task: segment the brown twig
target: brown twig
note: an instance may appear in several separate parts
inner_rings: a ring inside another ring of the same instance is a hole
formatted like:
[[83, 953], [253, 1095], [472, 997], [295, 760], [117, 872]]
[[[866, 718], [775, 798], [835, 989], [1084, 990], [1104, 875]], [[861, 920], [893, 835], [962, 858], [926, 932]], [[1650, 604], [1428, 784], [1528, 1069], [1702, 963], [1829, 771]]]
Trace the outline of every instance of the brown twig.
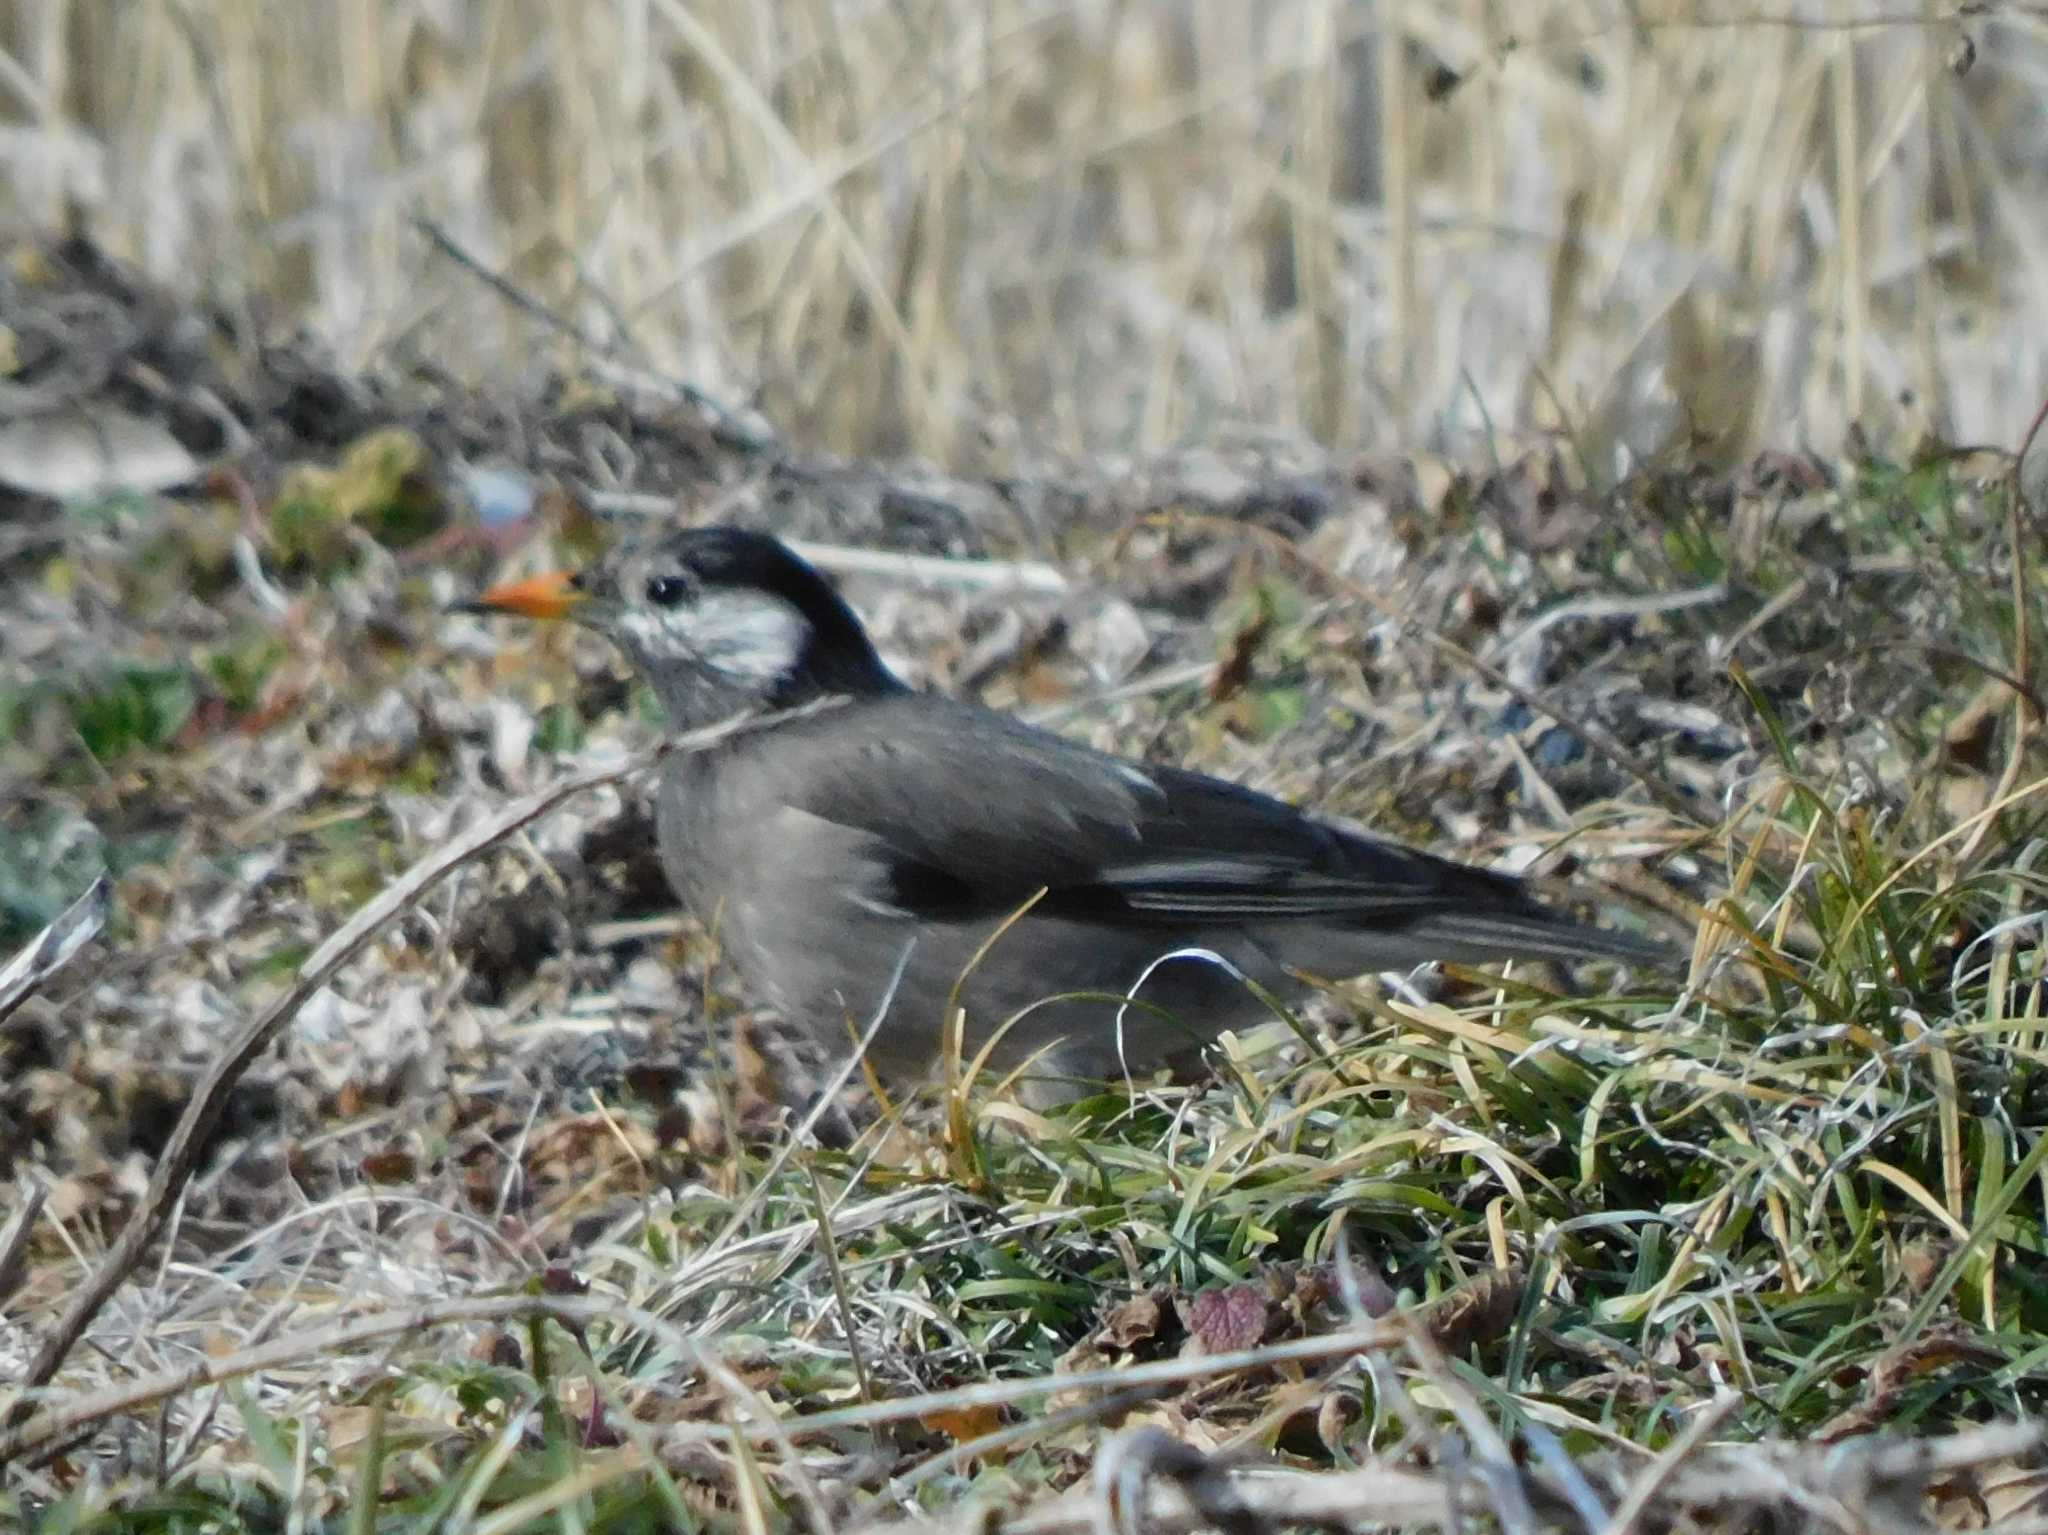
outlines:
[[30, 1189], [23, 1204], [9, 1217], [4, 1227], [0, 1229], [0, 1306], [4, 1304], [21, 1282], [25, 1270], [27, 1250], [30, 1238], [47, 1197], [48, 1190], [39, 1186]]
[[[484, 262], [455, 239], [439, 222], [424, 216], [415, 216], [411, 221], [416, 231], [447, 259], [492, 290], [510, 305], [594, 354], [611, 357], [626, 348], [628, 337], [621, 323], [618, 343], [606, 343]], [[661, 387], [672, 392], [710, 418], [722, 430], [740, 427], [734, 413], [712, 396], [693, 385], [665, 377], [658, 380]]]
[[[1041, 561], [923, 555], [786, 537], [782, 541], [802, 558], [830, 575], [880, 578], [908, 584], [974, 591], [1013, 591], [1042, 596], [1061, 596], [1072, 590], [1072, 583], [1060, 569]], [[668, 519], [678, 514], [678, 499], [673, 495], [578, 487], [578, 498], [594, 512], [606, 517]], [[715, 520], [715, 508], [709, 513], [700, 509], [693, 514], [703, 520]]]
[[414, 227], [439, 253], [489, 288], [516, 309], [592, 351], [607, 350], [599, 339], [488, 265], [461, 244], [436, 220], [416, 215], [411, 221]]
[[1630, 1486], [1625, 1498], [1607, 1525], [1606, 1535], [1633, 1535], [1660, 1494], [1742, 1403], [1740, 1394], [1725, 1391], [1710, 1400], [1681, 1433]]
[[930, 1414], [1004, 1406], [1093, 1391], [1118, 1392], [1149, 1390], [1251, 1371], [1344, 1358], [1364, 1352], [1396, 1348], [1410, 1336], [1406, 1322], [1397, 1317], [1355, 1324], [1334, 1332], [1210, 1355], [1197, 1354], [1064, 1375], [996, 1379], [919, 1396], [851, 1405], [804, 1416], [800, 1421], [805, 1432], [824, 1432], [901, 1421]]

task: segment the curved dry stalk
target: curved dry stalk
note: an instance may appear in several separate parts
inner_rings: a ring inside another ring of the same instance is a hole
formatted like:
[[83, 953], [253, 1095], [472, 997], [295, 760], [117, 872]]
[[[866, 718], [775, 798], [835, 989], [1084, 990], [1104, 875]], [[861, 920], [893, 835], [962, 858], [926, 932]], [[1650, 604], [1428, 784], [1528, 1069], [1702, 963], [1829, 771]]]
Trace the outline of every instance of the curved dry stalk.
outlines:
[[[768, 727], [805, 709], [771, 716], [744, 715], [678, 738], [609, 766], [587, 770], [524, 797], [420, 860], [368, 902], [300, 966], [290, 987], [229, 1039], [192, 1095], [160, 1159], [145, 1195], [105, 1259], [80, 1289], [36, 1354], [23, 1380], [24, 1391], [0, 1420], [0, 1429], [17, 1430], [34, 1415], [34, 1393], [53, 1379], [74, 1346], [159, 1233], [195, 1171], [234, 1086], [301, 1008], [391, 920], [412, 906], [456, 868], [580, 794], [637, 774], [669, 755], [703, 751], [747, 730]], [[7, 1460], [11, 1438], [0, 1438], [0, 1464]]]
[[112, 912], [112, 883], [103, 873], [29, 944], [0, 968], [0, 1021], [4, 1021], [101, 931]]

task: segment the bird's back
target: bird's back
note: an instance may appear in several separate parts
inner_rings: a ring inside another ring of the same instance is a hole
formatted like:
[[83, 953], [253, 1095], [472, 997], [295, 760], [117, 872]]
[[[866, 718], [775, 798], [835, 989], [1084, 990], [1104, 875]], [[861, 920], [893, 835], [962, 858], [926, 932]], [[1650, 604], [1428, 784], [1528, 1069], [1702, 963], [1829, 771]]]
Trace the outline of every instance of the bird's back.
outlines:
[[[929, 1066], [956, 987], [979, 1039], [1022, 1010], [996, 1059], [1012, 1062], [1059, 1038], [1061, 1069], [1100, 1077], [1269, 1016], [1239, 974], [1285, 996], [1299, 991], [1294, 972], [1337, 978], [1445, 958], [1483, 961], [1521, 952], [1579, 955], [1624, 952], [1630, 943], [1566, 921], [1531, 901], [1518, 881], [1356, 835], [1245, 788], [1195, 773], [1125, 762], [972, 705], [909, 692], [863, 700], [742, 735], [711, 751], [671, 762], [660, 802], [665, 860], [690, 906], [717, 929], [752, 986], [793, 1020], [835, 1043], [879, 1005], [900, 960], [909, 955], [875, 1054], [882, 1065], [914, 1074]], [[1134, 990], [1147, 1007], [1045, 1000], [1080, 991], [1122, 997]], [[1162, 955], [1201, 950], [1227, 963], [1189, 957], [1159, 964]], [[985, 954], [991, 936], [1029, 905]]]

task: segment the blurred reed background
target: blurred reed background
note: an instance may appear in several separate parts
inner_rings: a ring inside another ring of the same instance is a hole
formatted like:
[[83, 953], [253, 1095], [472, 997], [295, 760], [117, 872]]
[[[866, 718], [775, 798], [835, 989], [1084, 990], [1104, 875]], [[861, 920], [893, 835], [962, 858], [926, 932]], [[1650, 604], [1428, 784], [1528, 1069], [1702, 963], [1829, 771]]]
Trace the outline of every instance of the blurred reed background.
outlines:
[[1596, 476], [1657, 453], [1728, 462], [1757, 443], [1839, 446], [1854, 423], [1881, 440], [2017, 441], [2048, 383], [2048, 16], [2039, 5], [1923, 0], [1181, 0], [0, 0], [0, 217], [13, 231], [73, 227], [175, 285], [257, 305], [272, 325], [310, 327], [350, 362], [430, 360], [465, 378], [517, 378], [566, 360], [565, 343], [433, 248], [422, 220], [620, 353], [762, 408], [799, 443], [851, 453], [918, 453], [968, 470], [1063, 454], [1271, 436], [1472, 454], [1526, 429], [1565, 429]]

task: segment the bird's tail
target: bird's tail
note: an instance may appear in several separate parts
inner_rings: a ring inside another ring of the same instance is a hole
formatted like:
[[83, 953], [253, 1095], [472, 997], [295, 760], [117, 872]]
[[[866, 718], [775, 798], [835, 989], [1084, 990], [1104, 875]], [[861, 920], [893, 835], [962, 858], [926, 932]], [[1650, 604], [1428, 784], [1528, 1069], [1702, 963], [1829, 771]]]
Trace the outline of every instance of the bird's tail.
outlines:
[[1662, 968], [1674, 967], [1682, 957], [1674, 947], [1655, 940], [1597, 928], [1540, 909], [1529, 911], [1473, 911], [1432, 913], [1407, 926], [1404, 935], [1429, 948], [1437, 957], [1458, 962], [1486, 964], [1508, 959], [1600, 960]]

